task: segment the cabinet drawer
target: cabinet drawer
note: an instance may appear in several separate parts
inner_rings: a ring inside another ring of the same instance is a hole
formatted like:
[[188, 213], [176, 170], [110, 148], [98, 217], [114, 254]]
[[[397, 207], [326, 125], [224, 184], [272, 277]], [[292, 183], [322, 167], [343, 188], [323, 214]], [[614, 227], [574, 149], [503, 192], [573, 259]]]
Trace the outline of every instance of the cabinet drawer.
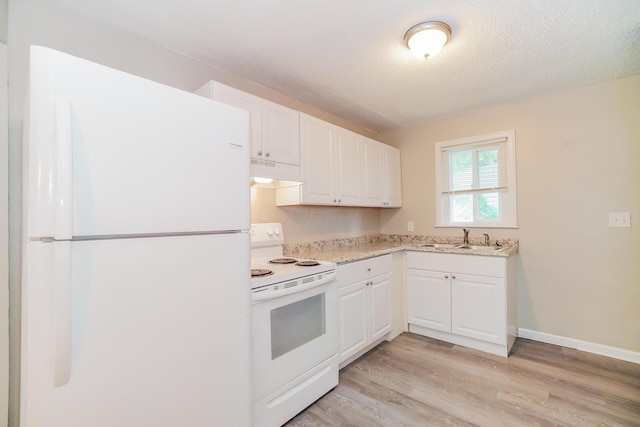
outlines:
[[384, 255], [338, 266], [338, 288], [362, 281], [383, 274], [391, 272], [392, 267], [391, 254]]
[[407, 268], [471, 274], [498, 277], [506, 277], [506, 258], [498, 257], [475, 255], [464, 255], [444, 253], [439, 253], [417, 252], [409, 251], [407, 254]]

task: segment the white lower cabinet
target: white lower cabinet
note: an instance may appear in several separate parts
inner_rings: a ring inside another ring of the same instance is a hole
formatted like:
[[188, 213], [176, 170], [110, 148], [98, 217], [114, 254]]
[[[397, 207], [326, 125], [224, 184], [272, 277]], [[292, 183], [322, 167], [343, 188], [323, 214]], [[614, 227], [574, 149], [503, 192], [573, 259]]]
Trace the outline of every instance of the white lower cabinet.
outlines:
[[474, 348], [503, 356], [507, 356], [515, 339], [517, 326], [514, 273], [515, 275], [514, 257], [507, 258], [433, 253], [409, 252], [407, 256], [407, 317], [410, 331], [442, 340]]
[[338, 341], [339, 363], [348, 362], [359, 356], [383, 339], [391, 330], [391, 254], [377, 257], [338, 266]]
[[449, 275], [441, 272], [410, 268], [407, 273], [407, 307], [408, 323], [446, 332], [451, 332], [451, 289]]
[[456, 274], [451, 275], [451, 332], [457, 334], [502, 345], [506, 345], [507, 336], [506, 331], [506, 311], [505, 278], [489, 277]]

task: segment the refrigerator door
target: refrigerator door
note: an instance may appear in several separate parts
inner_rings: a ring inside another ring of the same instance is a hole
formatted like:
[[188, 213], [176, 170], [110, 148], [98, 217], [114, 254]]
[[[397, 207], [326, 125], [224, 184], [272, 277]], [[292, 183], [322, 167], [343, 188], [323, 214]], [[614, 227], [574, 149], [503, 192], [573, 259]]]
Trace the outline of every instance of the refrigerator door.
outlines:
[[[150, 427], [251, 426], [250, 361], [249, 233], [52, 243], [30, 242], [27, 249], [28, 262], [39, 267], [25, 270], [23, 322], [21, 425], [25, 427]], [[51, 286], [51, 277], [57, 274], [71, 276], [70, 287]], [[70, 259], [65, 268], [64, 258], [67, 248]]]
[[66, 239], [70, 237], [245, 230], [250, 228], [249, 164], [249, 113], [205, 98], [42, 47], [32, 47], [31, 58], [28, 131], [25, 158], [29, 159], [26, 181], [28, 210], [27, 236]]

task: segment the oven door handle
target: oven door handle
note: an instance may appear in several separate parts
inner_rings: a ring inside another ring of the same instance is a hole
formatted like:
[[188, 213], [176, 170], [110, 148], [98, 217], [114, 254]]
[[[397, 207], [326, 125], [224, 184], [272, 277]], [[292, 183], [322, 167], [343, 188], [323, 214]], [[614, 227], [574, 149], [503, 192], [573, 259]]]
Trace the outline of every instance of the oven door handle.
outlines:
[[270, 287], [266, 287], [266, 289], [261, 291], [259, 290], [254, 290], [252, 294], [252, 301], [262, 301], [281, 297], [292, 294], [297, 293], [323, 285], [335, 280], [337, 275], [335, 271], [330, 271], [328, 272], [322, 273], [323, 277], [319, 279], [300, 285], [290, 287], [279, 290], [270, 290]]

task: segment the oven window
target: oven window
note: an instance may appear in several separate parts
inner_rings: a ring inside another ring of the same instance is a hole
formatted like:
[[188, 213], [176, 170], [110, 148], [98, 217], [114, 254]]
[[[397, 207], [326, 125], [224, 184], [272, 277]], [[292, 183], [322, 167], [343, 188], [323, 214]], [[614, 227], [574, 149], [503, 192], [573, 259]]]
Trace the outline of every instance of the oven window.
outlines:
[[325, 294], [323, 293], [271, 310], [271, 356], [273, 360], [321, 336], [326, 332], [325, 309]]

